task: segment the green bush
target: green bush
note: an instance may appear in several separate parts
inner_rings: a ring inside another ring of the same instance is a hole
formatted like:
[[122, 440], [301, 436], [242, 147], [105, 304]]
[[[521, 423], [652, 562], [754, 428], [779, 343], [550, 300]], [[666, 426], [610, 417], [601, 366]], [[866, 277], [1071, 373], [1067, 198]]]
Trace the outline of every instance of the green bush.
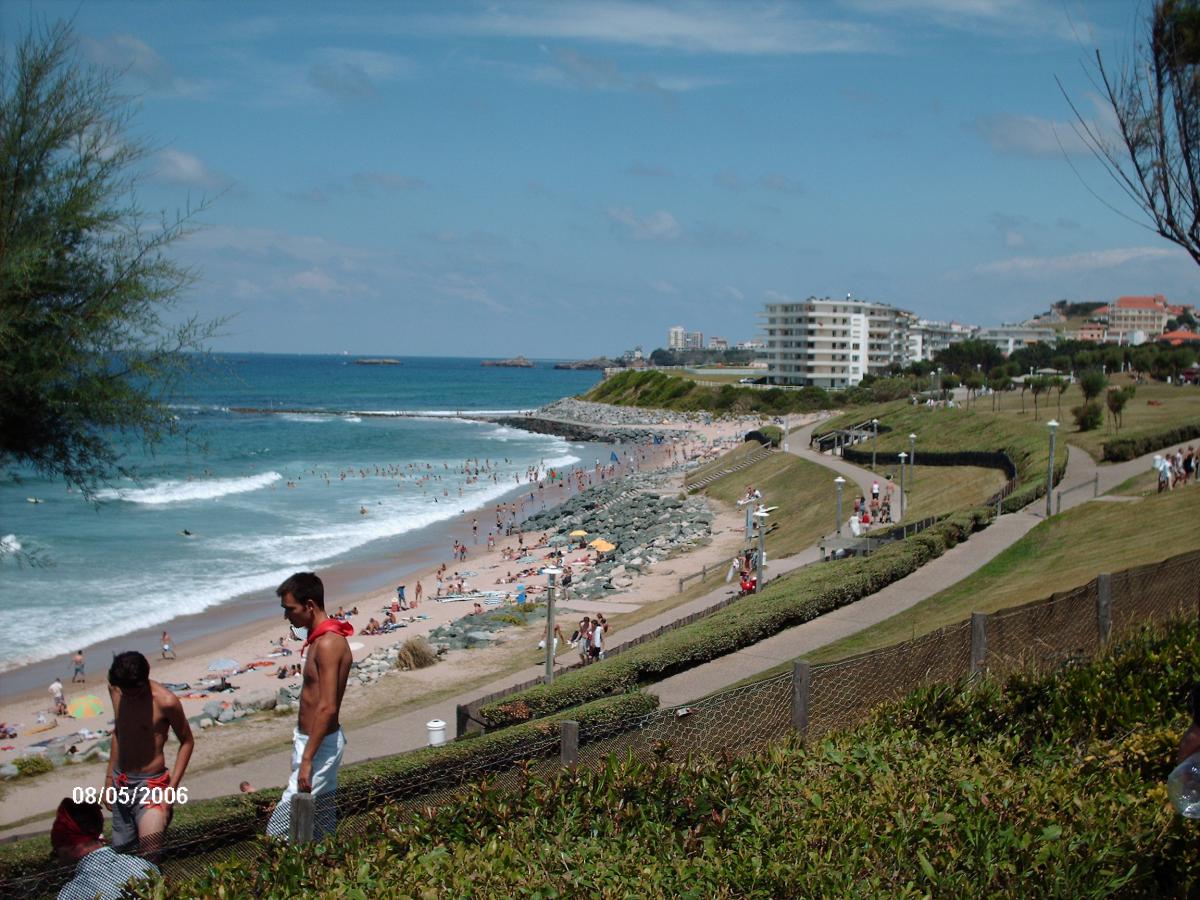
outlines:
[[772, 415], [832, 408], [834, 401], [830, 394], [820, 388], [808, 387], [798, 390], [771, 389], [761, 390], [729, 384], [718, 386], [701, 385], [687, 376], [669, 375], [663, 371], [630, 369], [608, 378], [583, 396], [586, 400], [626, 406], [661, 408], [687, 412], [703, 411], [720, 414], [734, 411]]
[[1103, 409], [1099, 403], [1091, 402], [1072, 408], [1072, 415], [1079, 431], [1084, 432], [1094, 430], [1101, 427], [1104, 421]]
[[775, 426], [764, 426], [757, 429], [763, 436], [767, 438], [772, 447], [778, 447], [782, 444], [783, 436], [783, 428]]
[[22, 777], [40, 775], [54, 770], [53, 763], [43, 755], [30, 755], [18, 758], [13, 762]]
[[[634, 719], [658, 708], [657, 697], [642, 693], [632, 693], [603, 699], [565, 714], [470, 740], [458, 741], [345, 767], [339, 775], [339, 812], [343, 816], [364, 812], [386, 797], [391, 801], [419, 796], [433, 789], [476, 776], [502, 758], [518, 758], [522, 752], [532, 751], [557, 733], [560, 721], [570, 718], [587, 727]], [[204, 837], [203, 846], [187, 846], [187, 854], [209, 853], [263, 833], [273, 805], [278, 801], [283, 791], [274, 789], [179, 805], [167, 836], [178, 842], [185, 835]], [[0, 846], [0, 894], [7, 880], [40, 872], [53, 873], [61, 867], [49, 858], [49, 838], [42, 837]], [[170, 839], [165, 859], [173, 858]]]
[[391, 807], [372, 831], [302, 848], [273, 848], [260, 858], [222, 863], [195, 881], [141, 887], [142, 897], [374, 896], [427, 887], [431, 894], [454, 896], [1024, 897], [1195, 896], [1200, 889], [1193, 825], [1166, 806], [1162, 783], [1185, 721], [1181, 696], [1200, 652], [1200, 640], [1193, 626], [1173, 629], [1164, 637], [1141, 637], [1099, 661], [1055, 674], [930, 688], [876, 712], [865, 725], [806, 746], [787, 741], [751, 755], [678, 761], [609, 758], [596, 769], [527, 777], [514, 791], [481, 784], [458, 802], [416, 815]]
[[1200, 437], [1200, 422], [1191, 422], [1138, 435], [1111, 440], [1104, 444], [1103, 458], [1108, 461], [1120, 462], [1136, 458], [1145, 454], [1186, 442]]
[[675, 630], [611, 658], [562, 675], [550, 685], [539, 685], [484, 705], [478, 712], [489, 728], [502, 728], [546, 716], [613, 693], [628, 691], [687, 670], [753, 644], [782, 631], [863, 598], [908, 575], [989, 522], [989, 510], [981, 509], [954, 514], [926, 531], [878, 551], [869, 557], [843, 560], [805, 568], [768, 584], [762, 593], [750, 596], [711, 616]]

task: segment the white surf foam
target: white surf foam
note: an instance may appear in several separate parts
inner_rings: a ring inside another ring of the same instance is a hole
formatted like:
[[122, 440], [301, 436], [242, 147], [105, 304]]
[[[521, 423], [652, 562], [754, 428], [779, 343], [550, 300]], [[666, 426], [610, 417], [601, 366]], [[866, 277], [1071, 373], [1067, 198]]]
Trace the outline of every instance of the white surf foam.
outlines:
[[22, 549], [22, 545], [14, 533], [0, 537], [0, 557], [20, 551]]
[[228, 495], [256, 491], [282, 479], [278, 472], [271, 471], [255, 475], [237, 478], [208, 479], [188, 481], [163, 481], [149, 487], [137, 489], [131, 488], [110, 489], [98, 492], [98, 498], [106, 500], [115, 499], [138, 504], [155, 505], [214, 499]]

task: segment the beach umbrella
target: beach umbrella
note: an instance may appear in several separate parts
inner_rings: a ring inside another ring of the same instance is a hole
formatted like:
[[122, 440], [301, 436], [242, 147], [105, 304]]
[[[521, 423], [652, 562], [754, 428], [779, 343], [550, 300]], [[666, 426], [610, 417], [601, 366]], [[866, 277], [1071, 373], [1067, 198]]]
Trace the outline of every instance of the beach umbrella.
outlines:
[[598, 539], [590, 542], [589, 546], [601, 553], [609, 552], [615, 549], [615, 545], [603, 539]]
[[569, 533], [569, 537], [583, 537], [589, 533], [584, 530], [578, 529]]
[[89, 718], [104, 714], [104, 708], [99, 698], [91, 694], [80, 696], [72, 699], [68, 706], [68, 714], [76, 718]]
[[212, 661], [208, 666], [208, 670], [212, 672], [230, 672], [235, 671], [240, 668], [239, 664], [236, 660], [229, 658], [223, 658]]
[[558, 545], [570, 542], [570, 538], [564, 535], [556, 535], [549, 538], [549, 543], [553, 545]]

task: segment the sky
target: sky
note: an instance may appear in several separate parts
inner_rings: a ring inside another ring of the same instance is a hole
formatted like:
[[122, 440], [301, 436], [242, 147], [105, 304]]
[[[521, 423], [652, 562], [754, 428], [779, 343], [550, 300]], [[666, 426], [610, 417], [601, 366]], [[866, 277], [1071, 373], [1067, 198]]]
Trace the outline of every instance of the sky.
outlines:
[[736, 341], [754, 338], [764, 303], [850, 294], [907, 308], [924, 317], [986, 325], [1026, 318], [1059, 299], [1107, 301], [1123, 294], [1164, 294], [1173, 302], [1200, 302], [1196, 264], [1146, 227], [1076, 134], [1064, 88], [1087, 121], [1102, 131], [1113, 124], [1094, 84], [1094, 52], [1116, 65], [1129, 60], [1150, 3], [1064, 0], [826, 0], [810, 3], [462, 2], [0, 2], [0, 41], [8, 49], [31, 25], [71, 19], [84, 63], [119, 69], [118, 87], [136, 111], [129, 132], [151, 144], [136, 195], [144, 210], [169, 216], [202, 205], [193, 230], [171, 253], [198, 273], [180, 312], [226, 320], [214, 350], [577, 358], [664, 346], [673, 324]]

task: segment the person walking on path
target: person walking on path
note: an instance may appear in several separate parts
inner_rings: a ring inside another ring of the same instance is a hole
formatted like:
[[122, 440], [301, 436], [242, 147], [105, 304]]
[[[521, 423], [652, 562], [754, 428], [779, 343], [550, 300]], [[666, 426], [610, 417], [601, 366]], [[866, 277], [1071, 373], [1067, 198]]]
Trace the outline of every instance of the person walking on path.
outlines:
[[334, 829], [337, 816], [335, 800], [338, 774], [346, 746], [346, 738], [340, 725], [339, 716], [352, 659], [347, 638], [355, 632], [349, 623], [329, 617], [325, 611], [323, 583], [314, 573], [300, 572], [287, 579], [275, 590], [285, 615], [292, 627], [307, 629], [307, 636], [300, 654], [305, 657], [298, 720], [293, 736], [292, 772], [287, 787], [268, 822], [267, 835], [286, 840], [290, 830], [292, 797], [299, 793], [311, 793], [316, 801], [313, 837], [320, 837]]
[[67, 706], [63, 691], [63, 685], [60, 678], [56, 677], [48, 688], [51, 694], [55, 705], [55, 715], [60, 716], [68, 714]]
[[168, 631], [164, 630], [162, 633], [161, 643], [162, 647], [162, 659], [175, 659], [176, 655], [173, 646], [172, 640]]
[[[194, 738], [180, 700], [173, 692], [149, 678], [150, 664], [138, 651], [126, 651], [115, 656], [108, 674], [109, 690], [114, 712], [114, 719], [109, 770], [105, 783], [106, 792], [115, 794], [116, 803], [105, 802], [112, 810], [112, 845], [119, 851], [139, 851], [145, 858], [156, 861], [162, 849], [164, 834], [173, 814], [173, 806], [194, 748]], [[170, 731], [174, 732], [180, 744], [173, 773], [166, 767], [165, 746]]]
[[72, 683], [86, 683], [85, 672], [85, 662], [84, 651], [80, 648], [73, 658], [74, 673], [72, 677]]

